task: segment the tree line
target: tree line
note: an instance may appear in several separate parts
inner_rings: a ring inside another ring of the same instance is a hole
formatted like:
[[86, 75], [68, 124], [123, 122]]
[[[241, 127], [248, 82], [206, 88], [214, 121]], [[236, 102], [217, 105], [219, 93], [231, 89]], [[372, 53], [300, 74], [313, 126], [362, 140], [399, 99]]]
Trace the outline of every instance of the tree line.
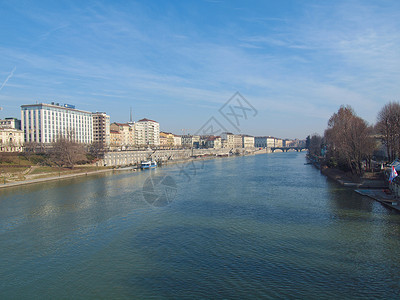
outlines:
[[363, 162], [367, 167], [371, 167], [371, 162], [378, 149], [379, 141], [385, 146], [386, 153], [385, 157], [387, 161], [391, 161], [399, 157], [400, 151], [400, 103], [396, 102], [390, 102], [383, 107], [379, 112], [377, 116], [377, 121], [375, 125], [371, 125], [356, 114], [352, 107], [348, 105], [342, 107], [329, 118], [328, 125], [322, 137], [318, 133], [307, 137], [306, 141], [309, 151], [309, 156], [323, 158], [324, 162], [327, 166], [341, 169], [345, 171], [351, 171], [353, 174], [362, 175], [363, 171]]

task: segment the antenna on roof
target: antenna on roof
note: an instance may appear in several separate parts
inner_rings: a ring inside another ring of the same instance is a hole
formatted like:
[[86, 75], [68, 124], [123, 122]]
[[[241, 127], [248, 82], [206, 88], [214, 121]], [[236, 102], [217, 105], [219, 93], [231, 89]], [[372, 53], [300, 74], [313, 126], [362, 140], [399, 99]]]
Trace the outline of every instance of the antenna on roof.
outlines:
[[132, 122], [132, 107], [130, 107], [130, 122]]

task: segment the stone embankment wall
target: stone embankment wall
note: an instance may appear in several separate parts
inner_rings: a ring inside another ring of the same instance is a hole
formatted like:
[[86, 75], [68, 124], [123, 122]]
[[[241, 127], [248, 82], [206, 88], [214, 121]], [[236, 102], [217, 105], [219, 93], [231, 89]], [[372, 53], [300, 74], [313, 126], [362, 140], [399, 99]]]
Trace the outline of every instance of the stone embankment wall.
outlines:
[[135, 151], [114, 151], [105, 153], [104, 158], [98, 162], [98, 166], [126, 166], [138, 164], [142, 161], [150, 160], [151, 159], [157, 161], [170, 161], [188, 159], [193, 156], [210, 155], [231, 155], [237, 153], [241, 155], [252, 154], [266, 153], [265, 149], [260, 150], [253, 148], [247, 148], [231, 149], [226, 148], [222, 149], [194, 149], [172, 150], [157, 150]]

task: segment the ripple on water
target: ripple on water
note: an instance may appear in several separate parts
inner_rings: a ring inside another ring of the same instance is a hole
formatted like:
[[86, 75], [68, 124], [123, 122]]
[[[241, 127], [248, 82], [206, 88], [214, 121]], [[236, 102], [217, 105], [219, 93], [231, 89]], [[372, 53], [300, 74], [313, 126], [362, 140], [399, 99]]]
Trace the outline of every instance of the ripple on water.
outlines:
[[269, 298], [398, 298], [399, 294], [400, 236], [400, 218], [370, 201], [329, 181], [310, 165], [304, 165], [304, 153], [279, 153], [271, 155], [263, 155], [205, 161], [203, 169], [199, 169], [189, 180], [179, 175], [179, 169], [173, 166], [161, 170], [176, 180], [178, 188], [177, 196], [169, 206], [158, 208], [148, 205], [141, 195], [141, 189], [149, 173], [145, 172], [83, 178], [79, 180], [27, 187], [20, 191], [3, 193], [0, 203], [0, 256], [0, 297], [5, 298], [43, 297], [48, 298], [133, 298], [222, 298], [229, 299]]

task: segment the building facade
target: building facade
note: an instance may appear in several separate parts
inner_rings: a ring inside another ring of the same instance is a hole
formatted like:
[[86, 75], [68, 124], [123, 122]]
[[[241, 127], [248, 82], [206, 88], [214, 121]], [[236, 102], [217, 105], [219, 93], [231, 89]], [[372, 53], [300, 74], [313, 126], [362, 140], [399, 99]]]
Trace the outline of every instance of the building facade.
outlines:
[[65, 137], [81, 143], [88, 144], [93, 143], [93, 116], [91, 112], [84, 111], [75, 109], [75, 107], [67, 104], [61, 105], [53, 102], [52, 104], [42, 104], [21, 105], [21, 128], [24, 132], [24, 138], [25, 142], [34, 142], [44, 144], [48, 144], [56, 141], [58, 137]]
[[120, 132], [119, 131], [111, 130], [110, 131], [110, 149], [121, 149], [122, 145], [122, 136]]
[[160, 132], [160, 146], [163, 146], [165, 148], [173, 148], [174, 146], [174, 134], [166, 132]]
[[275, 138], [273, 137], [267, 136], [263, 136], [261, 137], [255, 137], [254, 139], [254, 143], [255, 147], [260, 148], [270, 148], [275, 147]]
[[296, 147], [297, 145], [295, 141], [294, 140], [284, 139], [283, 142], [283, 147]]
[[134, 146], [135, 144], [135, 135], [134, 124], [124, 123], [119, 123], [115, 122], [110, 125], [110, 131], [117, 132], [120, 134], [118, 138], [121, 144], [117, 147], [121, 147], [123, 149], [127, 149]]
[[93, 141], [94, 143], [98, 143], [103, 148], [108, 148], [110, 145], [110, 116], [103, 112], [95, 112], [97, 113], [93, 113]]
[[283, 147], [283, 140], [279, 138], [275, 138], [274, 143], [275, 144], [274, 147]]
[[227, 132], [225, 132], [221, 134], [221, 138], [227, 142], [223, 143], [223, 146], [227, 148], [242, 148], [242, 136]]
[[178, 135], [174, 135], [174, 147], [177, 148], [181, 148], [182, 146], [182, 137]]
[[21, 130], [13, 128], [10, 128], [0, 127], [0, 152], [20, 152], [23, 150], [24, 140], [24, 132]]
[[206, 143], [206, 147], [209, 148], [217, 149], [221, 149], [222, 147], [221, 137], [217, 136], [209, 136]]
[[185, 148], [199, 148], [200, 146], [200, 136], [198, 135], [182, 135], [182, 146]]
[[21, 129], [21, 120], [19, 120], [16, 118], [5, 118], [4, 120], [0, 120], [0, 127], [5, 128]]
[[253, 136], [251, 136], [243, 135], [242, 138], [242, 147], [245, 148], [254, 148], [255, 142], [255, 140]]
[[140, 146], [159, 146], [160, 144], [160, 128], [159, 123], [153, 120], [148, 119], [144, 118], [135, 123], [134, 125], [136, 144]]

